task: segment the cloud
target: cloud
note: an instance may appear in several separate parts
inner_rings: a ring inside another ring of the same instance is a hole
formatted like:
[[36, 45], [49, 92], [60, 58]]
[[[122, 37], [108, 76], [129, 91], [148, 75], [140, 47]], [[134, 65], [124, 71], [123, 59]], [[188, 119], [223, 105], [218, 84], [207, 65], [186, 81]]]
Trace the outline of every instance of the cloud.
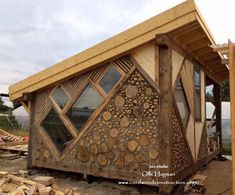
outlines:
[[[99, 0], [72, 0], [68, 1], [54, 0], [0, 0], [0, 92], [8, 93], [8, 86], [17, 82], [83, 50], [133, 26], [179, 3], [183, 2], [183, 0], [170, 0], [166, 1], [158, 0], [138, 0], [134, 1], [130, 0]], [[210, 0], [206, 1], [202, 0], [196, 0], [207, 21], [212, 24], [213, 31], [217, 37], [222, 37], [222, 34], [228, 34], [232, 36], [233, 31], [230, 32], [228, 27], [224, 23], [223, 28], [215, 24], [223, 22], [227, 19], [222, 19], [223, 14], [229, 18], [228, 12], [224, 12], [220, 14], [214, 13], [222, 10], [223, 3]], [[232, 10], [232, 1], [225, 0], [230, 6]], [[213, 4], [213, 9], [208, 10], [207, 8]], [[225, 28], [229, 33], [223, 32]], [[225, 40], [220, 38], [217, 40]]]

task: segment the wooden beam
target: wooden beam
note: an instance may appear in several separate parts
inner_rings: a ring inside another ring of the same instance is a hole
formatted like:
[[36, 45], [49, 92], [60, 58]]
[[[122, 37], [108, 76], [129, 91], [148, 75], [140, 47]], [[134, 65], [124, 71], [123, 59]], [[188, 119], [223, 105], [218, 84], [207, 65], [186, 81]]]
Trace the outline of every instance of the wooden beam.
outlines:
[[[160, 70], [159, 75], [160, 101], [159, 125], [158, 148], [159, 146], [159, 164], [164, 166], [164, 164], [168, 166], [168, 168], [159, 170], [161, 172], [170, 173], [172, 169], [171, 170], [172, 164], [172, 120], [173, 104], [172, 81], [172, 49], [166, 45], [162, 44], [161, 37], [156, 37], [156, 41], [159, 48], [159, 60]], [[167, 185], [161, 184], [159, 187], [160, 194], [169, 194], [173, 189], [173, 185]], [[162, 181], [171, 181], [172, 177], [167, 177], [165, 178], [158, 178]]]
[[162, 35], [157, 35], [159, 44], [164, 44], [169, 46], [180, 54], [193, 64], [203, 70], [207, 75], [209, 77], [220, 85], [221, 85], [220, 80], [216, 75], [205, 66], [204, 66], [202, 62], [198, 61], [194, 56], [187, 51], [180, 45], [176, 41], [172, 39], [166, 34], [160, 34]]
[[205, 33], [202, 30], [198, 25], [198, 28], [196, 29], [191, 31], [191, 32], [184, 34], [179, 37], [179, 41], [183, 44], [188, 44], [198, 40], [206, 37]]
[[215, 105], [216, 119], [216, 131], [219, 137], [219, 141], [220, 147], [218, 148], [222, 149], [222, 126], [221, 122], [222, 124], [221, 111], [221, 88], [218, 84], [214, 84], [214, 101]]
[[179, 29], [173, 30], [170, 34], [170, 36], [175, 38], [180, 36], [184, 33], [186, 33], [192, 31], [193, 29], [197, 29], [199, 26], [197, 22], [192, 22], [191, 24], [187, 24], [187, 25]]
[[215, 57], [219, 55], [217, 53], [213, 53], [211, 52], [203, 55], [201, 55], [197, 57], [203, 61], [205, 61]]
[[197, 40], [191, 43], [187, 44], [186, 43], [186, 48], [191, 51], [193, 51], [197, 50], [206, 46], [210, 43], [207, 37], [203, 38], [199, 40]]
[[205, 55], [209, 53], [212, 53], [211, 49], [207, 46], [204, 46], [204, 47], [191, 52], [190, 53], [194, 56], [198, 56]]
[[28, 150], [27, 161], [27, 169], [31, 169], [33, 165], [32, 153], [33, 143], [32, 144], [33, 140], [34, 124], [34, 104], [33, 100], [32, 100], [28, 102], [28, 106], [30, 121], [29, 136]]
[[231, 120], [230, 118], [231, 124], [231, 129], [232, 141], [231, 139], [232, 145], [232, 157], [233, 155], [232, 162], [232, 188], [233, 186], [232, 194], [235, 194], [235, 47], [229, 39], [229, 72], [230, 92], [230, 105], [231, 111], [230, 109], [231, 115]]

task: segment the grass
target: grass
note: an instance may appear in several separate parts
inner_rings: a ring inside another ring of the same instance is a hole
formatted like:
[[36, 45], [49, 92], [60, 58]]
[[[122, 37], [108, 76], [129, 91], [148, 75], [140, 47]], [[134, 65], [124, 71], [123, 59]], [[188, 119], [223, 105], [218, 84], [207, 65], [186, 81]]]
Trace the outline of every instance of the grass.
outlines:
[[222, 146], [222, 154], [227, 155], [231, 155], [231, 143], [223, 143]]

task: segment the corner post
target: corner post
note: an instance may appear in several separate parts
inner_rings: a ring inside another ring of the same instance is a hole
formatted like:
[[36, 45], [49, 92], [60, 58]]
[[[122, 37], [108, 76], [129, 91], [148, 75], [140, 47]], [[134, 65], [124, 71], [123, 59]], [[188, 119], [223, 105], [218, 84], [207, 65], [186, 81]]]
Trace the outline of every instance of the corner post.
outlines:
[[22, 97], [22, 101], [27, 101], [28, 103], [28, 107], [30, 120], [29, 135], [28, 147], [27, 164], [27, 169], [31, 169], [33, 165], [32, 164], [32, 148], [33, 144], [32, 141], [34, 129], [34, 102], [32, 94], [28, 93], [23, 93]]
[[221, 86], [216, 83], [214, 85], [215, 101], [216, 117], [216, 131], [219, 137], [219, 148], [221, 151], [222, 147], [222, 126], [221, 109]]
[[231, 117], [230, 121], [231, 123], [231, 133], [232, 137], [231, 141], [232, 153], [233, 158], [232, 159], [232, 194], [235, 194], [235, 47], [233, 43], [229, 40], [229, 74], [230, 92], [230, 105], [231, 111], [230, 109]]
[[[160, 35], [156, 37], [156, 43], [159, 49], [159, 77], [160, 99], [159, 127], [158, 145], [159, 149], [159, 165], [166, 165], [169, 167], [165, 169], [159, 169], [160, 172], [171, 173], [172, 169], [171, 170], [172, 164], [172, 120], [173, 104], [172, 81], [172, 50], [167, 43], [168, 39], [167, 35]], [[171, 194], [173, 190], [173, 185], [169, 184], [159, 184], [159, 190], [160, 194]], [[160, 181], [172, 181], [172, 177], [167, 177], [165, 178], [159, 178]]]

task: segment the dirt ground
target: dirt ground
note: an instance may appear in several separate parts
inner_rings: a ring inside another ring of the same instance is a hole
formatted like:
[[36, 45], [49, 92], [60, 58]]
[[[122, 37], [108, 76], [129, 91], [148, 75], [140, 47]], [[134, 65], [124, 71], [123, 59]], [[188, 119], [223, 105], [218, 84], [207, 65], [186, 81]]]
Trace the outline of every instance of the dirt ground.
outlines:
[[[158, 188], [140, 185], [136, 186], [128, 186], [131, 190], [122, 189], [122, 186], [118, 187], [117, 182], [113, 180], [109, 180], [101, 178], [90, 177], [88, 183], [88, 180], [84, 180], [81, 174], [70, 173], [66, 172], [43, 169], [35, 169], [25, 176], [25, 177], [32, 180], [35, 176], [44, 175], [48, 176], [52, 176], [56, 179], [52, 187], [62, 191], [67, 191], [65, 189], [78, 188], [82, 195], [129, 195], [127, 194], [134, 195], [140, 194], [147, 195], [158, 195]], [[200, 174], [207, 176], [207, 177], [203, 184], [205, 185], [207, 195], [231, 195], [231, 161], [227, 160], [228, 161], [213, 161], [209, 163], [207, 167], [197, 172]], [[14, 159], [8, 159], [0, 157], [0, 171], [7, 171], [12, 174], [16, 174], [20, 170], [26, 170], [26, 165], [27, 161], [26, 157], [22, 157]], [[174, 194], [180, 195], [187, 194], [192, 195], [197, 193], [183, 193], [183, 186], [179, 186], [177, 192]]]

